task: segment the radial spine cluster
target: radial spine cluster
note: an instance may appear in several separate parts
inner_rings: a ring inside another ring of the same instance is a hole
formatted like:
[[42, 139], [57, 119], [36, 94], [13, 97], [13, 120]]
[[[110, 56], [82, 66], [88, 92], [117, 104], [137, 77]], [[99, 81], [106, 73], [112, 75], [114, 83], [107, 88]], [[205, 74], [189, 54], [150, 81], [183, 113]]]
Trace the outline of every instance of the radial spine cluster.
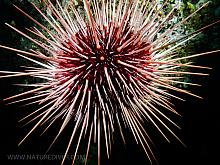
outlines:
[[[80, 15], [71, 3], [66, 7], [62, 7], [58, 0], [55, 5], [48, 0], [44, 0], [45, 5], [50, 12], [46, 14], [33, 4], [36, 9], [48, 23], [50, 28], [43, 25], [18, 7], [17, 9], [34, 22], [37, 26], [27, 30], [36, 36], [36, 39], [8, 24], [7, 25], [39, 46], [44, 51], [34, 50], [25, 51], [0, 45], [0, 47], [15, 51], [20, 56], [38, 65], [40, 67], [29, 67], [23, 72], [17, 72], [13, 73], [5, 71], [6, 75], [0, 77], [32, 76], [44, 80], [35, 84], [26, 84], [35, 88], [5, 99], [11, 103], [26, 101], [42, 106], [20, 121], [30, 119], [38, 121], [20, 143], [21, 144], [39, 125], [47, 125], [45, 131], [58, 120], [62, 120], [62, 124], [51, 146], [52, 146], [67, 125], [75, 125], [65, 153], [65, 157], [73, 143], [75, 143], [75, 158], [82, 139], [85, 137], [88, 144], [86, 157], [86, 161], [92, 141], [96, 142], [98, 147], [98, 164], [100, 164], [101, 150], [101, 145], [105, 145], [106, 151], [105, 155], [110, 156], [113, 139], [113, 134], [117, 129], [125, 143], [124, 131], [130, 131], [136, 142], [142, 146], [150, 161], [154, 161], [155, 158], [151, 148], [152, 141], [145, 129], [145, 123], [149, 123], [169, 142], [169, 138], [162, 132], [165, 128], [173, 137], [182, 142], [163, 121], [164, 120], [179, 128], [161, 109], [165, 109], [178, 115], [170, 103], [170, 98], [182, 99], [171, 94], [170, 90], [176, 91], [198, 97], [186, 90], [177, 88], [171, 84], [180, 84], [198, 85], [184, 82], [181, 78], [183, 74], [202, 75], [207, 74], [182, 71], [178, 68], [184, 67], [207, 68], [200, 66], [180, 63], [181, 60], [202, 55], [200, 54], [182, 57], [178, 57], [178, 49], [189, 40], [199, 34], [200, 31], [188, 35], [178, 34], [175, 30], [207, 4], [204, 5], [186, 18], [166, 28], [173, 16], [178, 4], [166, 14], [163, 10], [169, 1], [162, 2], [154, 0], [143, 1], [135, 0], [91, 0], [93, 1], [83, 0], [85, 12], [85, 16]], [[22, 96], [27, 96], [27, 99], [18, 99]], [[64, 156], [62, 163], [66, 160]]]

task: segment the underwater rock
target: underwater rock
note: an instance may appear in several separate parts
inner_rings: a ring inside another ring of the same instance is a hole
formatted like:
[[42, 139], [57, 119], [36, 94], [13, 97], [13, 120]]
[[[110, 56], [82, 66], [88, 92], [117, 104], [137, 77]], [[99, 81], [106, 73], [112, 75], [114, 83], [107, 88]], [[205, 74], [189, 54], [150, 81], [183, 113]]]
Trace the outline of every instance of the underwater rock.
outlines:
[[216, 17], [220, 17], [220, 6], [216, 8], [214, 13]]

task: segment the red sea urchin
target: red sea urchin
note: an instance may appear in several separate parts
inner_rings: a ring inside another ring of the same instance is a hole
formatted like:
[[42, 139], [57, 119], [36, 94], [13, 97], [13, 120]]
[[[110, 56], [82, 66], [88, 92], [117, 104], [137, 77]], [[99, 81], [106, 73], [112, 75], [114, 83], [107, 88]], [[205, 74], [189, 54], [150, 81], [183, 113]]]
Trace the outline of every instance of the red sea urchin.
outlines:
[[[169, 99], [172, 98], [182, 99], [168, 92], [172, 90], [198, 97], [188, 91], [176, 87], [171, 84], [178, 83], [196, 85], [182, 81], [179, 76], [184, 74], [201, 75], [207, 74], [182, 71], [178, 68], [184, 67], [205, 68], [207, 67], [197, 66], [186, 63], [179, 62], [183, 59], [187, 59], [204, 54], [213, 53], [210, 52], [182, 57], [178, 57], [177, 49], [186, 42], [200, 33], [205, 27], [197, 31], [187, 35], [179, 34], [176, 30], [197, 12], [207, 4], [202, 6], [192, 14], [167, 28], [168, 23], [173, 17], [173, 12], [179, 5], [174, 6], [172, 10], [165, 14], [163, 10], [167, 3], [154, 0], [143, 1], [121, 0], [106, 1], [102, 0], [101, 2], [95, 0], [90, 3], [86, 0], [83, 1], [86, 13], [86, 18], [80, 15], [76, 9], [71, 5], [64, 9], [57, 0], [56, 6], [48, 0], [44, 2], [47, 7], [49, 12], [45, 15], [37, 6], [33, 5], [36, 9], [49, 24], [50, 29], [41, 24], [32, 17], [17, 7], [16, 8], [35, 23], [41, 30], [36, 27], [27, 30], [37, 36], [38, 40], [31, 37], [12, 26], [7, 24], [11, 28], [27, 38], [40, 47], [43, 51], [36, 50], [24, 51], [0, 45], [3, 48], [15, 51], [20, 56], [40, 66], [38, 67], [29, 67], [25, 72], [16, 72], [0, 71], [6, 74], [0, 77], [1, 78], [23, 76], [32, 76], [44, 80], [43, 82], [34, 84], [27, 84], [27, 86], [34, 86], [35, 88], [5, 99], [11, 103], [26, 101], [33, 103], [39, 104], [41, 107], [23, 119], [34, 116], [34, 119], [39, 119], [37, 123], [19, 144], [20, 144], [40, 125], [47, 124], [45, 131], [58, 119], [62, 120], [62, 125], [51, 145], [55, 142], [66, 126], [70, 123], [75, 124], [62, 163], [63, 164], [74, 137], [77, 139], [74, 161], [83, 135], [88, 138], [88, 145], [86, 159], [88, 155], [91, 141], [93, 136], [98, 145], [98, 164], [100, 164], [100, 149], [102, 139], [105, 144], [107, 156], [109, 157], [113, 138], [113, 132], [118, 129], [124, 142], [126, 139], [123, 133], [125, 127], [132, 133], [135, 139], [143, 148], [150, 161], [155, 159], [150, 146], [151, 140], [144, 128], [144, 123], [149, 122], [154, 126], [167, 141], [169, 141], [168, 137], [164, 134], [160, 125], [169, 132], [182, 143], [181, 141], [163, 121], [166, 120], [178, 128], [178, 126], [172, 121], [161, 111], [157, 108], [164, 108], [176, 114], [178, 114], [172, 107]], [[23, 98], [19, 100], [13, 100], [25, 95], [32, 97]]]

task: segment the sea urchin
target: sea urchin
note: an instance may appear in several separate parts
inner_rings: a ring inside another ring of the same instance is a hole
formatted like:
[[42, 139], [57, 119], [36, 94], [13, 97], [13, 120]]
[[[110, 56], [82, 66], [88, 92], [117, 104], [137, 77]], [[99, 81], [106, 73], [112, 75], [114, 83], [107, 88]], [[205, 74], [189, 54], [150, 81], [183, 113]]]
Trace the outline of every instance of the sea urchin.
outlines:
[[[98, 164], [100, 164], [101, 151], [100, 153], [101, 141], [105, 142], [106, 153], [109, 158], [113, 138], [112, 134], [116, 129], [120, 132], [122, 139], [126, 140], [123, 132], [129, 130], [133, 135], [137, 143], [142, 146], [150, 161], [155, 159], [150, 146], [151, 140], [144, 128], [144, 123], [148, 122], [156, 128], [165, 139], [169, 141], [168, 137], [163, 133], [162, 128], [166, 130], [182, 143], [181, 141], [162, 120], [166, 120], [176, 127], [179, 127], [165, 115], [159, 108], [164, 108], [173, 113], [179, 114], [171, 107], [170, 98], [180, 98], [168, 92], [172, 90], [198, 97], [190, 92], [172, 85], [180, 83], [194, 85], [185, 82], [179, 77], [184, 74], [203, 75], [207, 74], [182, 71], [180, 67], [207, 68], [205, 67], [192, 65], [188, 63], [181, 63], [181, 59], [188, 59], [202, 54], [179, 57], [177, 50], [186, 42], [200, 33], [204, 28], [187, 35], [183, 35], [176, 30], [197, 12], [207, 4], [202, 6], [186, 18], [176, 23], [170, 23], [178, 4], [166, 13], [162, 10], [166, 7], [168, 1], [163, 2], [154, 0], [143, 1], [135, 0], [93, 0], [89, 4], [88, 0], [83, 0], [85, 11], [85, 16], [81, 15], [71, 3], [65, 8], [57, 1], [55, 6], [50, 0], [44, 1], [48, 11], [46, 15], [33, 3], [34, 7], [48, 23], [49, 28], [43, 25], [18, 7], [17, 9], [34, 22], [37, 26], [27, 30], [38, 39], [33, 38], [7, 23], [7, 25], [37, 45], [41, 49], [24, 51], [0, 45], [0, 47], [15, 51], [20, 56], [34, 63], [40, 67], [27, 67], [28, 69], [22, 72], [15, 72], [1, 71], [3, 77], [31, 76], [44, 80], [33, 84], [26, 84], [26, 86], [33, 86], [35, 88], [5, 99], [12, 103], [26, 101], [42, 106], [23, 119], [34, 116], [33, 120], [39, 119], [34, 126], [19, 144], [20, 144], [40, 125], [47, 124], [46, 130], [58, 119], [62, 120], [62, 124], [51, 146], [69, 123], [75, 124], [64, 157], [63, 162], [75, 137], [77, 141], [75, 151], [74, 163], [78, 148], [83, 136], [87, 139], [88, 144], [86, 160], [89, 152], [92, 136], [98, 147]], [[24, 99], [13, 100], [23, 96], [30, 96]]]

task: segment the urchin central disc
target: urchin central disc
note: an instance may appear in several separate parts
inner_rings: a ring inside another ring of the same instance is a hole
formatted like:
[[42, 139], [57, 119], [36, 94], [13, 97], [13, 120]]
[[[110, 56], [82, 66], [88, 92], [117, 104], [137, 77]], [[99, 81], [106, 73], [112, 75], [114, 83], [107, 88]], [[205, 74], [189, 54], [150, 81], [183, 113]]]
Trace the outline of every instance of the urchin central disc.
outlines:
[[104, 56], [100, 56], [100, 60], [103, 61], [105, 60], [105, 57]]

